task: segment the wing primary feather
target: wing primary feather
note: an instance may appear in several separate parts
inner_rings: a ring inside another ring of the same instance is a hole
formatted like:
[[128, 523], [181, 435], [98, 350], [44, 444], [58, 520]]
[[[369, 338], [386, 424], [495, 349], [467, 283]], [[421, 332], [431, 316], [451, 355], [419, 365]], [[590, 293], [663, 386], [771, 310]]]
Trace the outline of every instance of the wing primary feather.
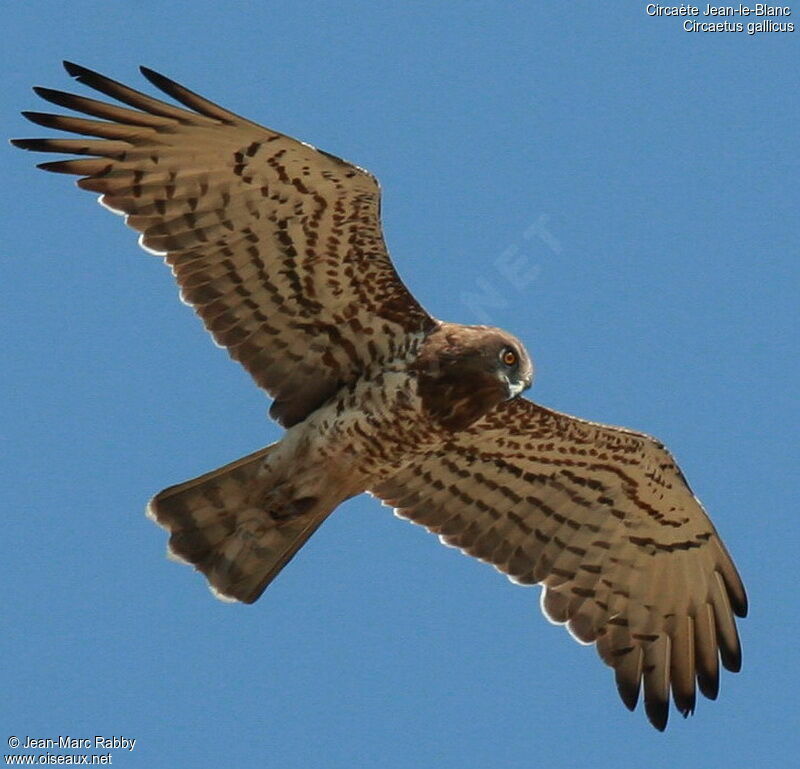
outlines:
[[75, 94], [36, 85], [33, 90], [41, 98], [51, 103], [86, 114], [105, 119], [117, 121], [125, 124], [159, 128], [166, 125], [175, 124], [174, 118], [168, 118], [122, 107]]
[[643, 676], [645, 711], [652, 725], [660, 731], [664, 731], [667, 725], [669, 709], [669, 664], [671, 643], [668, 634], [661, 633], [657, 639], [648, 643], [645, 649], [645, 663]]
[[38, 125], [48, 128], [110, 139], [130, 140], [142, 137], [143, 133], [147, 133], [149, 139], [155, 142], [155, 134], [148, 133], [150, 129], [143, 129], [139, 127], [108, 122], [91, 120], [85, 118], [32, 111], [24, 111], [20, 114], [30, 121]]
[[67, 139], [36, 138], [32, 139], [14, 139], [10, 140], [13, 145], [21, 149], [43, 152], [60, 152], [81, 155], [95, 155], [119, 159], [121, 155], [133, 146], [129, 143], [122, 141], [75, 139]]
[[711, 538], [710, 545], [718, 551], [718, 570], [723, 579], [727, 595], [734, 613], [738, 616], [743, 618], [747, 616], [748, 608], [748, 598], [742, 581], [725, 546], [717, 534]]
[[719, 690], [719, 664], [713, 608], [708, 604], [704, 604], [699, 610], [695, 619], [695, 643], [698, 685], [703, 695], [712, 700], [717, 698]]
[[37, 168], [54, 173], [82, 175], [90, 175], [94, 176], [101, 175], [111, 169], [112, 165], [107, 159], [101, 158], [90, 158], [92, 159], [54, 161], [37, 164]]
[[640, 646], [634, 646], [629, 653], [622, 658], [615, 666], [615, 680], [620, 698], [628, 710], [633, 711], [638, 703], [641, 685], [644, 654]]
[[228, 124], [244, 123], [251, 126], [256, 124], [223, 108], [165, 76], [145, 66], [140, 66], [140, 72], [155, 86], [176, 100], [200, 114]]
[[711, 578], [711, 594], [713, 599], [717, 633], [719, 641], [720, 655], [723, 666], [731, 672], [740, 672], [742, 659], [740, 642], [733, 617], [728, 595], [722, 575], [715, 571]]

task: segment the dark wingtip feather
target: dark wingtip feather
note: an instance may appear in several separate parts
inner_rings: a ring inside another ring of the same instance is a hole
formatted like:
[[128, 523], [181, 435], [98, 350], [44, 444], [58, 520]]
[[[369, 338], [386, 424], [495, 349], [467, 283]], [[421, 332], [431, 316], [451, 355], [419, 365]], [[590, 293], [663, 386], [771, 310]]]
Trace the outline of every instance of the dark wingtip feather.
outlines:
[[645, 705], [645, 710], [647, 713], [647, 719], [658, 731], [663, 732], [667, 727], [667, 721], [669, 717], [669, 708], [663, 703], [660, 702], [652, 705]]
[[94, 74], [92, 71], [73, 62], [63, 59], [62, 64], [64, 68], [70, 76], [77, 78], [87, 74]]
[[9, 139], [10, 143], [14, 146], [21, 149], [35, 151], [46, 151], [48, 139]]
[[716, 700], [719, 693], [719, 678], [718, 674], [708, 674], [698, 671], [697, 678], [698, 686], [703, 695], [710, 700]]
[[737, 673], [741, 671], [742, 663], [742, 656], [740, 648], [730, 649], [721, 645], [720, 650], [720, 655], [723, 666], [730, 672]]
[[673, 689], [673, 699], [676, 707], [680, 714], [685, 718], [694, 714], [696, 703], [697, 702], [693, 691], [691, 695], [683, 695], [677, 694]]
[[141, 74], [157, 87], [161, 90], [168, 92], [169, 87], [177, 84], [173, 81], [165, 76], [143, 65], [139, 67]]
[[748, 613], [748, 597], [742, 586], [741, 595], [735, 594], [731, 595], [730, 598], [734, 612], [738, 617], [745, 618]]
[[95, 174], [99, 176], [106, 170], [110, 164], [106, 164], [105, 169], [96, 170], [83, 164], [90, 162], [94, 162], [81, 159], [66, 159], [68, 160], [53, 161], [40, 163], [35, 166], [41, 170], [50, 172], [63, 174], [82, 175], [89, 173]]
[[656, 699], [658, 700], [645, 701], [645, 709], [648, 719], [652, 725], [661, 732], [665, 730], [668, 722], [669, 706], [666, 700]]
[[56, 127], [58, 116], [48, 113], [44, 113], [33, 111], [22, 111], [21, 115], [32, 123], [46, 127]]
[[32, 90], [38, 96], [46, 101], [72, 109], [71, 103], [76, 97], [65, 92], [41, 86], [33, 86]]
[[98, 88], [98, 84], [109, 79], [97, 72], [77, 64], [64, 60], [63, 65], [68, 74], [74, 78], [79, 82], [85, 85], [102, 90]]
[[186, 102], [186, 94], [197, 97], [201, 101], [208, 101], [202, 97], [199, 97], [184, 86], [154, 70], [142, 65], [139, 69], [142, 75], [160, 90], [185, 105], [196, 110], [196, 107]]
[[633, 684], [625, 681], [617, 680], [617, 685], [618, 693], [625, 707], [630, 711], [635, 710], [639, 699], [640, 691], [640, 682]]
[[56, 173], [69, 173], [64, 168], [64, 163], [69, 161], [51, 161], [37, 164], [36, 167], [41, 170], [48, 171]]

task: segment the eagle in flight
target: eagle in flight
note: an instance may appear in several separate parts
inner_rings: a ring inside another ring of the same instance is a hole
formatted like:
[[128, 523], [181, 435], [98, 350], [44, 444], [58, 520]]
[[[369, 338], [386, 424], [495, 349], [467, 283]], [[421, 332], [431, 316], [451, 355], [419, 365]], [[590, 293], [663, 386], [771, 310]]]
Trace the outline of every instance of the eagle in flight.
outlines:
[[73, 63], [64, 63], [70, 76], [127, 106], [44, 88], [34, 88], [42, 99], [90, 117], [24, 112], [29, 121], [80, 137], [12, 140], [21, 149], [86, 156], [40, 164], [44, 170], [80, 176], [77, 186], [100, 194], [100, 201], [140, 233], [140, 245], [169, 263], [184, 301], [193, 307], [212, 335], [273, 399], [270, 415], [287, 430], [280, 441], [216, 470], [160, 492], [149, 503], [148, 514], [168, 531], [170, 552], [203, 573], [217, 596], [252, 604], [338, 504], [365, 491], [440, 537], [441, 541], [491, 564], [517, 584], [542, 584], [541, 609], [582, 643], [595, 643], [603, 661], [613, 668], [622, 702], [633, 710], [643, 687], [646, 715], [658, 730], [666, 727], [670, 694], [684, 717], [694, 711], [696, 686], [711, 700], [718, 694], [719, 662], [730, 671], [740, 670], [741, 652], [734, 616], [746, 616], [746, 592], [726, 548], [669, 452], [651, 436], [558, 413], [520, 397], [534, 379], [532, 362], [519, 340], [500, 329], [438, 321], [421, 306], [400, 279], [387, 252], [380, 224], [380, 185], [370, 173], [331, 154], [235, 115], [158, 73], [142, 67], [143, 76], [183, 106], [156, 99]]

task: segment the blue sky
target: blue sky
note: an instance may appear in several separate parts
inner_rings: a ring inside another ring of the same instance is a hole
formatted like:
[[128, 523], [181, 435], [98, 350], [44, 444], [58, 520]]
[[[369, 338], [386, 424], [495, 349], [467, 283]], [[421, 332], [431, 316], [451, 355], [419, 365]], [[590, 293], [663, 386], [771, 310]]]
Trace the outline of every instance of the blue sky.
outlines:
[[735, 557], [751, 597], [751, 615], [740, 624], [745, 656], [742, 674], [724, 676], [718, 702], [703, 701], [687, 722], [674, 713], [663, 736], [619, 704], [609, 668], [539, 615], [538, 590], [514, 587], [490, 568], [450, 550], [366, 497], [347, 502], [253, 607], [217, 603], [194, 573], [165, 559], [165, 535], [142, 516], [150, 494], [277, 440], [281, 431], [266, 419], [267, 399], [204, 333], [157, 259], [138, 250], [133, 233], [65, 178], [37, 172], [33, 155], [3, 147], [0, 285], [4, 286], [3, 406], [4, 569], [1, 736], [121, 735], [138, 740], [132, 753], [113, 752], [114, 766], [403, 767], [708, 767], [789, 766], [798, 742], [797, 461], [798, 300], [800, 243], [798, 156], [800, 33], [684, 33], [679, 20], [646, 16], [644, 3], [321, 3], [310, 2], [130, 3], [13, 3], [4, 11], [2, 113], [6, 136], [42, 136], [17, 113], [46, 107], [28, 90], [34, 83], [79, 91], [59, 66], [65, 57], [142, 88], [136, 65], [145, 63], [238, 112], [366, 166], [383, 181], [385, 234], [401, 274], [429, 310], [440, 318], [505, 326], [524, 340], [538, 367], [532, 398], [560, 410], [649, 432], [669, 444]]

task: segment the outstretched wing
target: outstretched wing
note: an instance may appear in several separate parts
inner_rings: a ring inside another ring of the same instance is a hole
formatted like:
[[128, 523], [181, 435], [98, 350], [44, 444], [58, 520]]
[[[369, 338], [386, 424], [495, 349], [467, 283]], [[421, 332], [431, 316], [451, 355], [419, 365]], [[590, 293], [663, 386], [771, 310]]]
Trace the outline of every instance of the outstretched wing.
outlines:
[[670, 688], [677, 708], [685, 717], [695, 709], [695, 678], [702, 693], [714, 700], [718, 691], [718, 658], [728, 670], [739, 671], [742, 656], [733, 614], [745, 617], [747, 602], [742, 582], [719, 536], [666, 448], [649, 436], [585, 421], [546, 409], [521, 398], [506, 402], [450, 442], [371, 491], [403, 516], [426, 527], [447, 543], [493, 565], [521, 584], [543, 583], [542, 609], [553, 622], [566, 624], [578, 641], [596, 643], [601, 658], [615, 670], [619, 694], [628, 708], [635, 708], [643, 680], [646, 714], [657, 729], [666, 728]]
[[236, 116], [159, 74], [143, 68], [146, 78], [189, 109], [157, 100], [77, 65], [65, 63], [66, 70], [83, 83], [135, 109], [44, 88], [34, 89], [43, 99], [101, 120], [31, 112], [22, 113], [34, 123], [93, 138], [12, 140], [18, 148], [90, 156], [41, 164], [45, 170], [82, 176], [77, 185], [101, 194], [100, 202], [125, 216], [128, 225], [141, 233], [141, 246], [165, 257], [178, 281], [183, 299], [193, 306], [210, 332], [275, 400], [270, 414], [285, 426], [294, 425], [372, 363], [404, 355], [409, 344], [434, 323], [401, 282], [388, 256], [380, 226], [380, 192], [378, 182], [368, 172], [311, 146]]

